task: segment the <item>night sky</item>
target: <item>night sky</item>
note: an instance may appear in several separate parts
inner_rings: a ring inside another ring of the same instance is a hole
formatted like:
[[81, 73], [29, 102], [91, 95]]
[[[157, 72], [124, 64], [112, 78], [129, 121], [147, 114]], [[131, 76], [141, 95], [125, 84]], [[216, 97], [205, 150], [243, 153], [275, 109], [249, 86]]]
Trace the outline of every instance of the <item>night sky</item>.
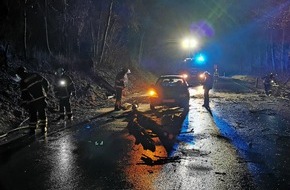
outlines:
[[[31, 0], [25, 1], [19, 0], [15, 1], [1, 0], [0, 23], [0, 40], [11, 44], [19, 54], [26, 54], [26, 57], [33, 56], [38, 52], [44, 52], [53, 55], [60, 55], [69, 59], [68, 64], [75, 60], [76, 68], [87, 70], [92, 68], [81, 68], [80, 62], [96, 60], [94, 64], [112, 67], [126, 65], [140, 65], [144, 68], [160, 73], [173, 72], [184, 59], [202, 53], [206, 58], [203, 68], [211, 71], [216, 64], [222, 73], [235, 74], [251, 74], [255, 72], [262, 74], [269, 71], [282, 72], [290, 70], [289, 58], [290, 22], [290, 0], [157, 0], [141, 0], [135, 1], [125, 0], [67, 0], [59, 1], [49, 0], [43, 1]], [[187, 37], [195, 37], [199, 43], [195, 49], [181, 49], [181, 41]], [[24, 41], [27, 46], [24, 52]]]

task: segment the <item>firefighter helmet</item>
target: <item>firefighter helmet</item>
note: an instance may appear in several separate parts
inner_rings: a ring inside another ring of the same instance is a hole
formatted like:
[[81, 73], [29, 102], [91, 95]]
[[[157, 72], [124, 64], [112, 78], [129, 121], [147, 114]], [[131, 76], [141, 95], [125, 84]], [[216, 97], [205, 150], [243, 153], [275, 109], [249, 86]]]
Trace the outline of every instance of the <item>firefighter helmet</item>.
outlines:
[[127, 73], [128, 72], [128, 68], [123, 68], [121, 69], [123, 73]]
[[64, 74], [65, 73], [65, 69], [63, 68], [58, 68], [56, 72], [57, 73], [55, 74], [60, 76]]

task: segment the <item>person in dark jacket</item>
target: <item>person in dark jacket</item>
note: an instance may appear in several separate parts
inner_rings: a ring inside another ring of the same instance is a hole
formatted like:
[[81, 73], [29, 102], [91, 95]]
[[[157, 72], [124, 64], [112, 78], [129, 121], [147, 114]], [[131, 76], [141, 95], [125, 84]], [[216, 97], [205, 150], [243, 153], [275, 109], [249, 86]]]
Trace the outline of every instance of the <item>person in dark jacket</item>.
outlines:
[[21, 98], [22, 99], [21, 106], [22, 106], [29, 111], [29, 124], [30, 132], [35, 134], [35, 130], [38, 126], [42, 131], [42, 132], [46, 132], [47, 128], [47, 123], [48, 123], [47, 119], [46, 110], [47, 104], [46, 99], [46, 95], [49, 87], [49, 83], [48, 82], [45, 78], [40, 75], [36, 73], [29, 73], [25, 67], [19, 67], [17, 70], [16, 74], [21, 78], [20, 82]]
[[209, 92], [211, 88], [212, 90], [213, 83], [213, 79], [212, 75], [208, 72], [206, 72], [208, 71], [204, 72], [204, 77], [205, 77], [203, 82], [204, 96], [204, 102], [203, 106], [206, 108], [209, 108]]
[[65, 70], [63, 68], [59, 68], [56, 73], [57, 77], [56, 82], [54, 89], [54, 92], [56, 97], [59, 101], [59, 108], [60, 116], [56, 119], [59, 120], [64, 120], [65, 118], [66, 115], [68, 119], [72, 121], [73, 117], [70, 100], [71, 96], [75, 95], [75, 86], [70, 76], [69, 76], [65, 74]]
[[268, 97], [269, 96], [271, 95], [271, 90], [272, 84], [276, 83], [276, 80], [273, 73], [270, 73], [270, 74], [262, 78], [263, 80], [264, 87], [265, 93]]
[[115, 82], [115, 89], [116, 95], [115, 110], [117, 111], [121, 110], [121, 103], [124, 87], [125, 89], [125, 75], [126, 75], [128, 71], [129, 70], [124, 68], [116, 75]]

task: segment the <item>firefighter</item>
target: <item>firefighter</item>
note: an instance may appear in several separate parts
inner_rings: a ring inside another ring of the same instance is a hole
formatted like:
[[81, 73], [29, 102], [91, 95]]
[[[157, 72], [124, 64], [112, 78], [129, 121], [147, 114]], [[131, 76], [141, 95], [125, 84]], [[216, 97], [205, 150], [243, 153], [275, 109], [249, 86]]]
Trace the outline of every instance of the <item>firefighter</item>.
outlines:
[[270, 73], [270, 74], [262, 78], [263, 80], [264, 87], [265, 93], [268, 97], [269, 96], [271, 95], [271, 88], [274, 83], [276, 83], [276, 80], [273, 73]]
[[115, 88], [116, 98], [115, 107], [115, 111], [117, 111], [121, 110], [121, 101], [123, 93], [123, 91], [125, 87], [125, 76], [128, 72], [128, 69], [123, 68], [116, 76], [115, 81]]
[[46, 99], [49, 86], [48, 82], [45, 78], [40, 75], [36, 73], [29, 73], [25, 67], [19, 67], [16, 73], [21, 80], [20, 79], [21, 100], [22, 98], [21, 106], [28, 110], [29, 114], [29, 123], [30, 133], [35, 133], [35, 128], [40, 128], [42, 132], [46, 133], [47, 129], [47, 123], [48, 125], [46, 110], [47, 104]]
[[70, 76], [69, 76], [65, 74], [65, 70], [63, 68], [59, 68], [56, 73], [55, 73], [57, 77], [55, 85], [54, 90], [55, 95], [59, 102], [59, 112], [60, 116], [56, 119], [57, 121], [66, 119], [65, 118], [66, 115], [69, 121], [73, 119], [73, 117], [70, 100], [71, 96], [74, 96], [75, 94], [75, 86]]
[[219, 75], [217, 67], [214, 72], [214, 82], [216, 83], [218, 81]]
[[213, 84], [213, 78], [210, 73], [206, 71], [205, 73], [204, 71], [204, 75], [205, 77], [203, 82], [204, 96], [204, 102], [203, 107], [208, 108], [206, 109], [210, 108], [209, 105], [209, 92], [211, 88], [212, 90]]

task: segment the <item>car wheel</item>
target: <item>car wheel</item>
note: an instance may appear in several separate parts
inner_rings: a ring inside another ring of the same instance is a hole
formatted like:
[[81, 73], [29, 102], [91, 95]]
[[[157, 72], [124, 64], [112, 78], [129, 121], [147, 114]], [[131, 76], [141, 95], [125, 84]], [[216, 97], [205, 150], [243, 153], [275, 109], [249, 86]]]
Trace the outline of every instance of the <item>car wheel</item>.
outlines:
[[151, 104], [150, 103], [150, 108], [153, 112], [155, 110], [155, 106]]

